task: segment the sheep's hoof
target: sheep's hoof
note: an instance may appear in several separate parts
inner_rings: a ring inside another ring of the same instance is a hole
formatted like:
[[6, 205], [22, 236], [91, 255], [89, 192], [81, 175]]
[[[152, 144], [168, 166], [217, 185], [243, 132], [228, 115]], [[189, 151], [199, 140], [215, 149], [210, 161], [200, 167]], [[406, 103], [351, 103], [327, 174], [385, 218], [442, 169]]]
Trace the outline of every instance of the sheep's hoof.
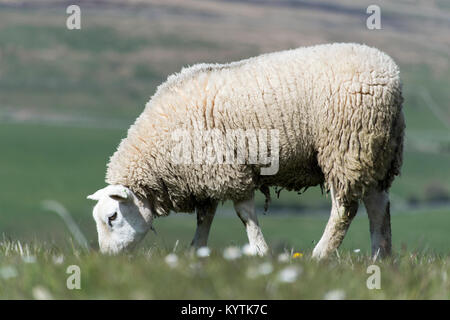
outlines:
[[314, 249], [312, 253], [312, 258], [318, 261], [325, 259], [327, 256], [328, 258], [329, 253], [318, 245], [314, 248]]

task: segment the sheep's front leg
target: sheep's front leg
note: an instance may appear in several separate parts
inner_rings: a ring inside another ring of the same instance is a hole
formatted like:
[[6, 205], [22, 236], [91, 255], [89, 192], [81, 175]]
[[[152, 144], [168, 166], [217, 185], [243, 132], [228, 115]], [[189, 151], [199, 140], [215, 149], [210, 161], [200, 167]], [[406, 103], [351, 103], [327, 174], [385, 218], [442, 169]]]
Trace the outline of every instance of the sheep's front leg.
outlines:
[[357, 212], [358, 206], [357, 202], [356, 202], [349, 206], [345, 206], [339, 202], [334, 195], [333, 188], [331, 188], [332, 208], [329, 220], [322, 236], [320, 240], [315, 247], [312, 254], [313, 258], [320, 259], [327, 257], [331, 253], [335, 251], [341, 244], [352, 221]]
[[372, 257], [384, 257], [391, 254], [391, 236], [390, 211], [389, 194], [385, 191], [381, 191], [371, 190], [363, 199], [369, 217], [372, 249]]
[[268, 251], [268, 247], [264, 238], [258, 222], [257, 216], [255, 210], [254, 203], [254, 199], [253, 195], [249, 200], [241, 201], [234, 201], [234, 207], [239, 217], [244, 224], [246, 228], [247, 234], [249, 241], [250, 247], [255, 250], [256, 253], [261, 256], [265, 255]]
[[196, 248], [207, 246], [207, 244], [210, 228], [217, 208], [218, 202], [209, 202], [203, 204], [196, 209], [197, 217], [197, 228], [193, 239], [190, 245]]

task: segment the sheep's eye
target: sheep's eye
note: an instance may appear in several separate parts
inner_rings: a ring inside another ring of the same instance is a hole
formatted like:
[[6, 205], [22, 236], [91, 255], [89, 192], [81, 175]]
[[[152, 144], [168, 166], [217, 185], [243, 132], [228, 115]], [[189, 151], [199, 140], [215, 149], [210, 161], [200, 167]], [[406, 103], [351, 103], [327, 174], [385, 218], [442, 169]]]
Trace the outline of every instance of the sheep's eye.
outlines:
[[112, 221], [114, 221], [117, 217], [117, 212], [114, 213], [114, 214], [109, 217], [108, 218], [108, 223], [111, 228], [112, 226]]

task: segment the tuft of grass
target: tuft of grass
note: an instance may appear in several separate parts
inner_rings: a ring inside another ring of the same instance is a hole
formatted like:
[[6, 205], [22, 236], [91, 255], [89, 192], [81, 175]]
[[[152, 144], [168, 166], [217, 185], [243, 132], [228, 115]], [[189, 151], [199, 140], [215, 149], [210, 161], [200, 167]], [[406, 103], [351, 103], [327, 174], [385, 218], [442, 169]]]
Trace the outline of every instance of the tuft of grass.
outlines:
[[[233, 260], [224, 259], [222, 250], [212, 250], [210, 257], [198, 257], [192, 249], [179, 247], [169, 250], [154, 248], [150, 250], [140, 249], [132, 253], [115, 256], [104, 256], [95, 251], [87, 252], [74, 247], [63, 249], [43, 243], [22, 243], [5, 240], [0, 243], [0, 299], [187, 299], [323, 299], [339, 292], [338, 297], [348, 299], [450, 299], [450, 284], [447, 277], [450, 272], [450, 256], [424, 253], [401, 252], [388, 259], [373, 262], [370, 256], [345, 250], [323, 262], [312, 260], [309, 251], [293, 258], [292, 253], [285, 251], [291, 257], [286, 262], [278, 259], [280, 252], [264, 258], [244, 255]], [[367, 272], [367, 267], [374, 264], [380, 267], [381, 289], [367, 289], [366, 281], [372, 274]], [[80, 268], [81, 289], [69, 290], [65, 284], [72, 273], [67, 273], [67, 268], [73, 264]], [[171, 263], [165, 258], [171, 254]]]

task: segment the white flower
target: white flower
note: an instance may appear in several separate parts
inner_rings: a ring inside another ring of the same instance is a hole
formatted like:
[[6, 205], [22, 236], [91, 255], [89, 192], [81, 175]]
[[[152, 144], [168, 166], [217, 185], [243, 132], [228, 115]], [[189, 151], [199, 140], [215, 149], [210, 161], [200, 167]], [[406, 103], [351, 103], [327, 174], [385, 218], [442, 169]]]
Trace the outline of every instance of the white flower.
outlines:
[[263, 276], [268, 275], [273, 272], [273, 267], [271, 263], [269, 262], [265, 262], [257, 266], [253, 266], [247, 269], [247, 277], [251, 279], [254, 279], [260, 276]]
[[27, 256], [22, 256], [22, 259], [24, 263], [35, 263], [36, 261], [36, 257], [32, 255], [25, 255]]
[[360, 249], [355, 249], [354, 251], [355, 253], [359, 253], [360, 251]]
[[298, 277], [302, 272], [302, 268], [298, 266], [289, 266], [280, 271], [278, 275], [278, 280], [281, 282], [288, 283], [292, 283], [296, 281]]
[[170, 253], [165, 257], [165, 261], [168, 266], [172, 268], [174, 268], [178, 266], [178, 256], [174, 253]]
[[271, 263], [269, 262], [263, 262], [257, 269], [259, 274], [262, 275], [267, 275], [273, 272], [273, 267]]
[[257, 253], [256, 248], [250, 245], [251, 244], [247, 244], [242, 247], [242, 253], [247, 256], [255, 256]]
[[290, 258], [290, 255], [287, 253], [281, 253], [278, 257], [278, 262], [283, 263], [289, 262]]
[[39, 300], [52, 300], [53, 298], [53, 297], [49, 291], [45, 288], [41, 286], [37, 286], [32, 289], [32, 294], [34, 299]]
[[63, 263], [64, 261], [64, 257], [61, 253], [61, 255], [54, 255], [52, 258], [52, 260], [55, 265], [59, 265]]
[[341, 300], [345, 299], [346, 295], [344, 291], [340, 289], [336, 289], [330, 291], [325, 294], [323, 299], [326, 300]]
[[211, 252], [211, 250], [207, 247], [202, 247], [197, 250], [197, 256], [202, 258], [207, 257], [209, 257]]
[[8, 279], [17, 277], [18, 276], [18, 272], [17, 271], [14, 267], [10, 266], [6, 266], [1, 268], [0, 269], [0, 277], [4, 279]]
[[226, 248], [223, 253], [223, 257], [227, 260], [234, 260], [239, 258], [243, 255], [238, 247], [231, 246]]

